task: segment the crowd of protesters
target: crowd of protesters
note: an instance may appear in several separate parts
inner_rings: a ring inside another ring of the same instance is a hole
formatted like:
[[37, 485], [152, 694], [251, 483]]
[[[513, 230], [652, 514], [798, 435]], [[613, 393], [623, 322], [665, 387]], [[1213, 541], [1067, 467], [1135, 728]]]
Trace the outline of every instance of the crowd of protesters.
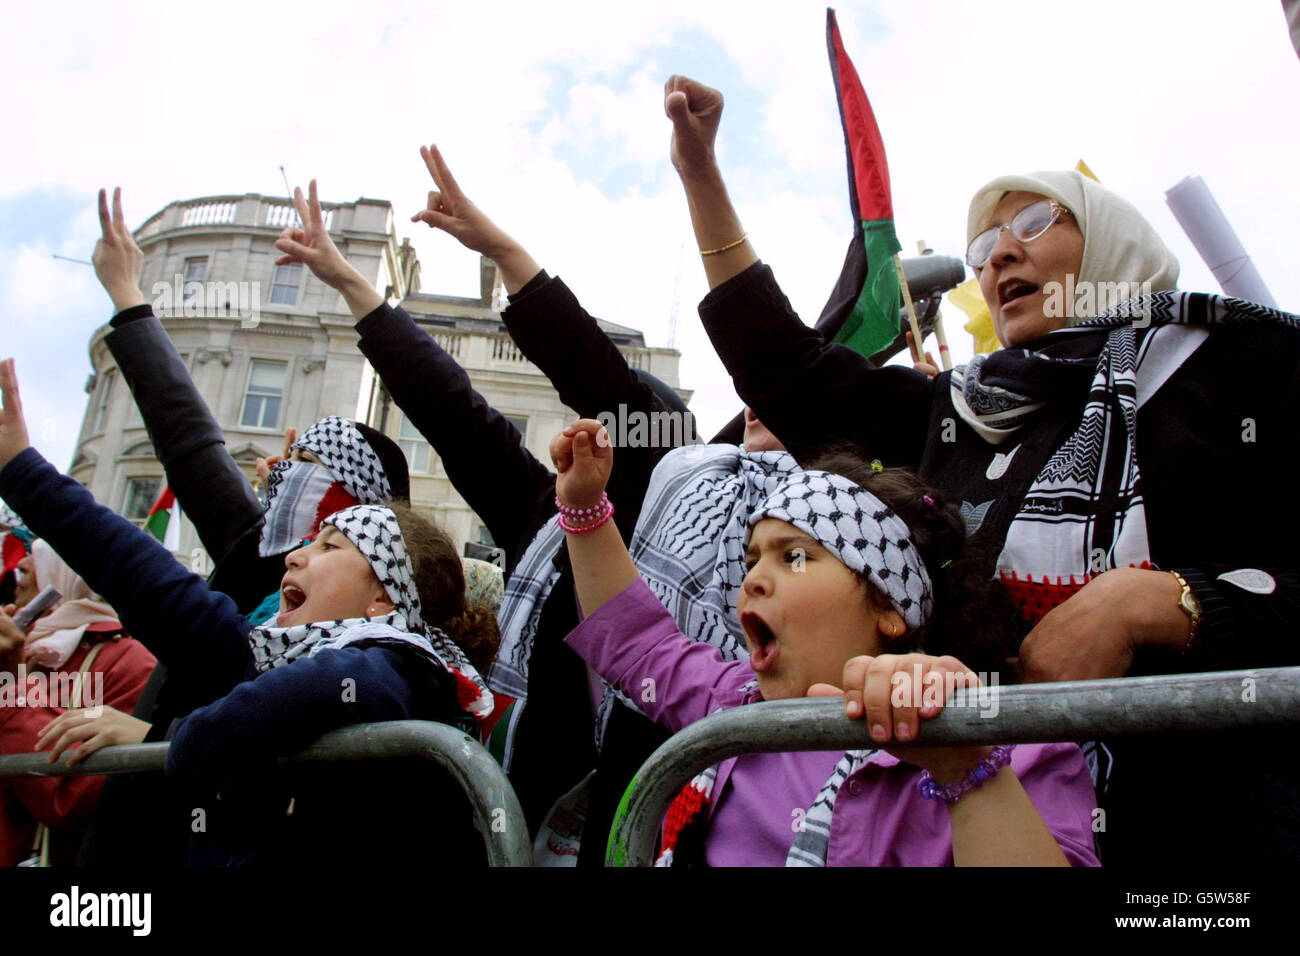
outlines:
[[[799, 320], [731, 205], [714, 151], [722, 94], [681, 76], [664, 89], [672, 148], [710, 288], [699, 315], [745, 406], [744, 416], [709, 442], [618, 447], [597, 419], [611, 409], [690, 416], [671, 387], [631, 367], [570, 290], [463, 194], [436, 145], [420, 149], [436, 188], [415, 217], [496, 262], [510, 299], [501, 320], [579, 419], [552, 440], [550, 468], [524, 448], [516, 428], [475, 391], [463, 367], [348, 263], [325, 226], [315, 181], [294, 197], [300, 220], [276, 241], [280, 264], [299, 263], [340, 294], [355, 318], [360, 350], [505, 554], [505, 583], [457, 556], [447, 535], [410, 509], [407, 465], [396, 443], [364, 423], [331, 416], [287, 436], [284, 454], [258, 463], [269, 493], [263, 504], [225, 448], [221, 430], [140, 288], [142, 260], [116, 194], [102, 193], [95, 270], [115, 308], [107, 345], [136, 402], [167, 480], [216, 565], [208, 580], [186, 570], [154, 538], [101, 505], [30, 446], [12, 359], [0, 366], [0, 496], [8, 505], [0, 664], [31, 695], [45, 675], [75, 673], [78, 697], [0, 708], [0, 748], [78, 761], [108, 745], [169, 740], [165, 775], [0, 780], [0, 863], [300, 866], [327, 862], [341, 841], [363, 842], [368, 860], [484, 860], [466, 802], [445, 774], [395, 762], [365, 776], [278, 769], [275, 760], [342, 726], [405, 718], [447, 722], [479, 737], [505, 766], [542, 864], [600, 865], [618, 802], [640, 763], [670, 734], [713, 712], [777, 698], [843, 697], [846, 716], [867, 722], [871, 749], [737, 756], [703, 772], [681, 791], [663, 823], [661, 865], [1112, 865], [1300, 860], [1300, 783], [1283, 732], [1166, 735], [1075, 743], [909, 748], [946, 701], [896, 695], [900, 674], [946, 688], [1292, 665], [1289, 631], [1300, 609], [1294, 541], [1300, 521], [1283, 499], [1300, 410], [1300, 318], [1248, 302], [1176, 290], [1178, 262], [1132, 204], [1077, 172], [1001, 176], [977, 190], [969, 208], [967, 261], [977, 275], [1002, 349], [951, 371], [875, 365]], [[1124, 283], [1146, 293], [1099, 314], [1050, 308], [1052, 288]], [[12, 618], [50, 584], [65, 600], [24, 630]], [[398, 793], [423, 812], [375, 827]]]

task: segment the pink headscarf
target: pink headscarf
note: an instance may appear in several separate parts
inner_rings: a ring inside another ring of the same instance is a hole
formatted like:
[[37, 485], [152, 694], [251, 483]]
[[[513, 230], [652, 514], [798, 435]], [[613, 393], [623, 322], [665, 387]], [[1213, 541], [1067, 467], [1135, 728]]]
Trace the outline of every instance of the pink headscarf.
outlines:
[[98, 624], [121, 625], [114, 610], [79, 577], [42, 539], [32, 541], [32, 554], [36, 581], [39, 588], [54, 586], [63, 594], [64, 599], [53, 611], [37, 620], [28, 635], [23, 658], [29, 663], [43, 668], [54, 669], [63, 666], [72, 656], [81, 642], [88, 626]]

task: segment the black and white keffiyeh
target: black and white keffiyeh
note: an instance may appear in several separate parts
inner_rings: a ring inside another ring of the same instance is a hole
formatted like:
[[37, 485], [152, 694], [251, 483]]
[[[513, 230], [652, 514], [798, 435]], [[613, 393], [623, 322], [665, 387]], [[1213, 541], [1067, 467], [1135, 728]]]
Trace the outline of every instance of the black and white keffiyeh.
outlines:
[[743, 660], [749, 656], [735, 603], [746, 575], [745, 550], [752, 513], [798, 466], [794, 458], [785, 451], [747, 452], [735, 445], [703, 445], [678, 448], [666, 455], [653, 472], [629, 549], [632, 558], [646, 584], [674, 618], [683, 634], [717, 648], [725, 660]]
[[485, 683], [463, 652], [443, 631], [424, 622], [409, 559], [396, 515], [386, 506], [358, 505], [330, 515], [321, 525], [334, 527], [364, 555], [395, 608], [384, 616], [309, 623], [287, 628], [253, 627], [248, 637], [258, 672], [263, 672], [324, 650], [341, 648], [358, 642], [415, 648], [451, 674], [456, 682], [459, 701], [463, 709], [479, 720], [493, 712], [493, 699]]
[[804, 815], [786, 859], [786, 867], [826, 867], [828, 858], [830, 832], [836, 798], [845, 781], [865, 765], [879, 750], [847, 750], [834, 767], [831, 775]]
[[[703, 835], [720, 794], [715, 793], [721, 765], [714, 765], [699, 773], [678, 794], [665, 813], [660, 852], [653, 865], [660, 868], [704, 863], [695, 857], [703, 851], [704, 841]], [[878, 753], [878, 749], [846, 751], [837, 762], [830, 775], [804, 814], [786, 857], [786, 867], [826, 867], [828, 858], [830, 833], [835, 803], [843, 784]], [[752, 703], [761, 700], [756, 681], [741, 689]]]
[[324, 514], [322, 508], [337, 483], [333, 475], [324, 467], [311, 462], [286, 460], [276, 463], [267, 480], [269, 506], [264, 516], [258, 551], [263, 557], [280, 554], [294, 549], [304, 539], [314, 535]]
[[350, 504], [378, 503], [392, 497], [391, 484], [374, 449], [351, 421], [331, 415], [315, 423], [291, 448], [312, 453], [322, 464], [285, 459], [273, 466], [267, 480], [267, 506], [258, 551], [264, 557], [292, 550], [302, 540], [315, 534], [324, 516]]
[[[993, 444], [1013, 435], [1043, 400], [1066, 385], [1076, 394], [1081, 372], [1090, 379], [1088, 399], [1079, 425], [1038, 473], [1010, 525], [997, 568], [1004, 576], [1032, 577], [1053, 583], [1083, 580], [1103, 569], [1145, 565], [1150, 557], [1136, 448], [1137, 411], [1207, 338], [1209, 328], [1258, 324], [1281, 324], [1300, 329], [1300, 317], [1242, 300], [1199, 293], [1159, 292], [1125, 302], [1073, 328], [1051, 333], [1051, 339], [1067, 343], [1074, 336], [1097, 336], [1098, 330], [1109, 330], [1095, 355], [1066, 358], [1019, 350], [997, 361], [983, 355], [952, 377], [951, 395], [960, 417]], [[995, 383], [985, 371], [990, 364], [999, 368]]]
[[352, 421], [335, 416], [320, 419], [292, 447], [313, 453], [359, 503], [375, 503], [392, 498], [392, 487], [380, 458]]
[[502, 638], [496, 659], [489, 671], [489, 685], [493, 690], [521, 701], [527, 697], [527, 684], [530, 658], [543, 607], [562, 572], [553, 563], [564, 542], [564, 533], [559, 527], [557, 513], [535, 535], [506, 583], [498, 615], [498, 623]]
[[784, 521], [809, 534], [853, 571], [864, 575], [886, 596], [911, 630], [924, 624], [933, 610], [933, 592], [930, 577], [906, 523], [880, 499], [845, 477], [822, 471], [800, 471], [785, 477], [777, 489], [750, 514], [749, 527], [768, 517]]

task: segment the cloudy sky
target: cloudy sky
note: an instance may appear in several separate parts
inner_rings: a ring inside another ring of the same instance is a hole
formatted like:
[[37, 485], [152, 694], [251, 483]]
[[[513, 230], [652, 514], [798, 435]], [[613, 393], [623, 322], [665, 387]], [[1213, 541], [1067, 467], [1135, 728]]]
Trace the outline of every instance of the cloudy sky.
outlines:
[[[429, 183], [416, 149], [436, 140], [468, 195], [569, 284], [593, 314], [643, 330], [649, 343], [682, 349], [681, 378], [708, 433], [738, 408], [727, 378], [700, 330], [695, 306], [706, 290], [680, 187], [668, 161], [661, 85], [674, 72], [696, 77], [727, 95], [718, 152], [743, 223], [801, 314], [813, 321], [836, 277], [851, 230], [842, 140], [825, 52], [823, 4], [801, 0], [568, 2], [358, 2], [177, 4], [74, 2], [7, 6], [0, 55], [7, 147], [0, 169], [0, 297], [7, 307], [0, 354], [17, 355], [34, 442], [61, 468], [69, 464], [84, 410], [88, 338], [111, 314], [90, 268], [53, 257], [88, 259], [97, 234], [95, 191], [120, 183], [133, 227], [172, 200], [231, 193], [282, 194], [281, 163], [295, 184], [317, 176], [324, 200], [389, 199], [403, 220], [422, 205]], [[876, 111], [889, 155], [898, 232], [907, 253], [921, 237], [942, 254], [963, 255], [966, 205], [973, 190], [995, 175], [1088, 162], [1102, 180], [1136, 203], [1181, 259], [1183, 289], [1218, 290], [1165, 205], [1164, 191], [1189, 174], [1205, 178], [1282, 308], [1300, 309], [1300, 272], [1293, 263], [1300, 197], [1296, 165], [1300, 66], [1278, 0], [1230, 4], [1184, 0], [965, 3], [957, 0], [846, 0], [837, 7], [844, 38]], [[422, 261], [424, 291], [476, 295], [478, 260], [448, 237], [405, 223]], [[947, 309], [955, 352], [970, 352], [960, 313]]]

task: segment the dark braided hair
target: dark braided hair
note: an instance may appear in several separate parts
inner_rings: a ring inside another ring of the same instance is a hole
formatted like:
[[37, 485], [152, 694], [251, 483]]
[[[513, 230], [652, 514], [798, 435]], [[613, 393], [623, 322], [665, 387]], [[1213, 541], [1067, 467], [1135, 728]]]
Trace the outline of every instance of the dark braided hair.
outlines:
[[[887, 650], [893, 654], [919, 650], [935, 656], [952, 655], [974, 670], [984, 672], [1005, 672], [1007, 658], [1015, 656], [1018, 643], [1015, 609], [1000, 584], [991, 579], [992, 562], [986, 549], [969, 544], [961, 513], [938, 491], [929, 487], [907, 468], [889, 468], [877, 471], [855, 451], [838, 446], [817, 456], [805, 467], [837, 474], [861, 486], [891, 508], [907, 524], [933, 584], [934, 608], [930, 621], [888, 642]], [[886, 611], [893, 605], [863, 574], [859, 574], [876, 606]]]
[[500, 640], [495, 611], [481, 605], [472, 605], [467, 602], [463, 563], [450, 537], [433, 522], [416, 512], [405, 502], [390, 501], [386, 504], [396, 516], [412, 566], [412, 574], [420, 599], [422, 615], [426, 623], [441, 629], [458, 645], [481, 674], [485, 674], [495, 657]]

